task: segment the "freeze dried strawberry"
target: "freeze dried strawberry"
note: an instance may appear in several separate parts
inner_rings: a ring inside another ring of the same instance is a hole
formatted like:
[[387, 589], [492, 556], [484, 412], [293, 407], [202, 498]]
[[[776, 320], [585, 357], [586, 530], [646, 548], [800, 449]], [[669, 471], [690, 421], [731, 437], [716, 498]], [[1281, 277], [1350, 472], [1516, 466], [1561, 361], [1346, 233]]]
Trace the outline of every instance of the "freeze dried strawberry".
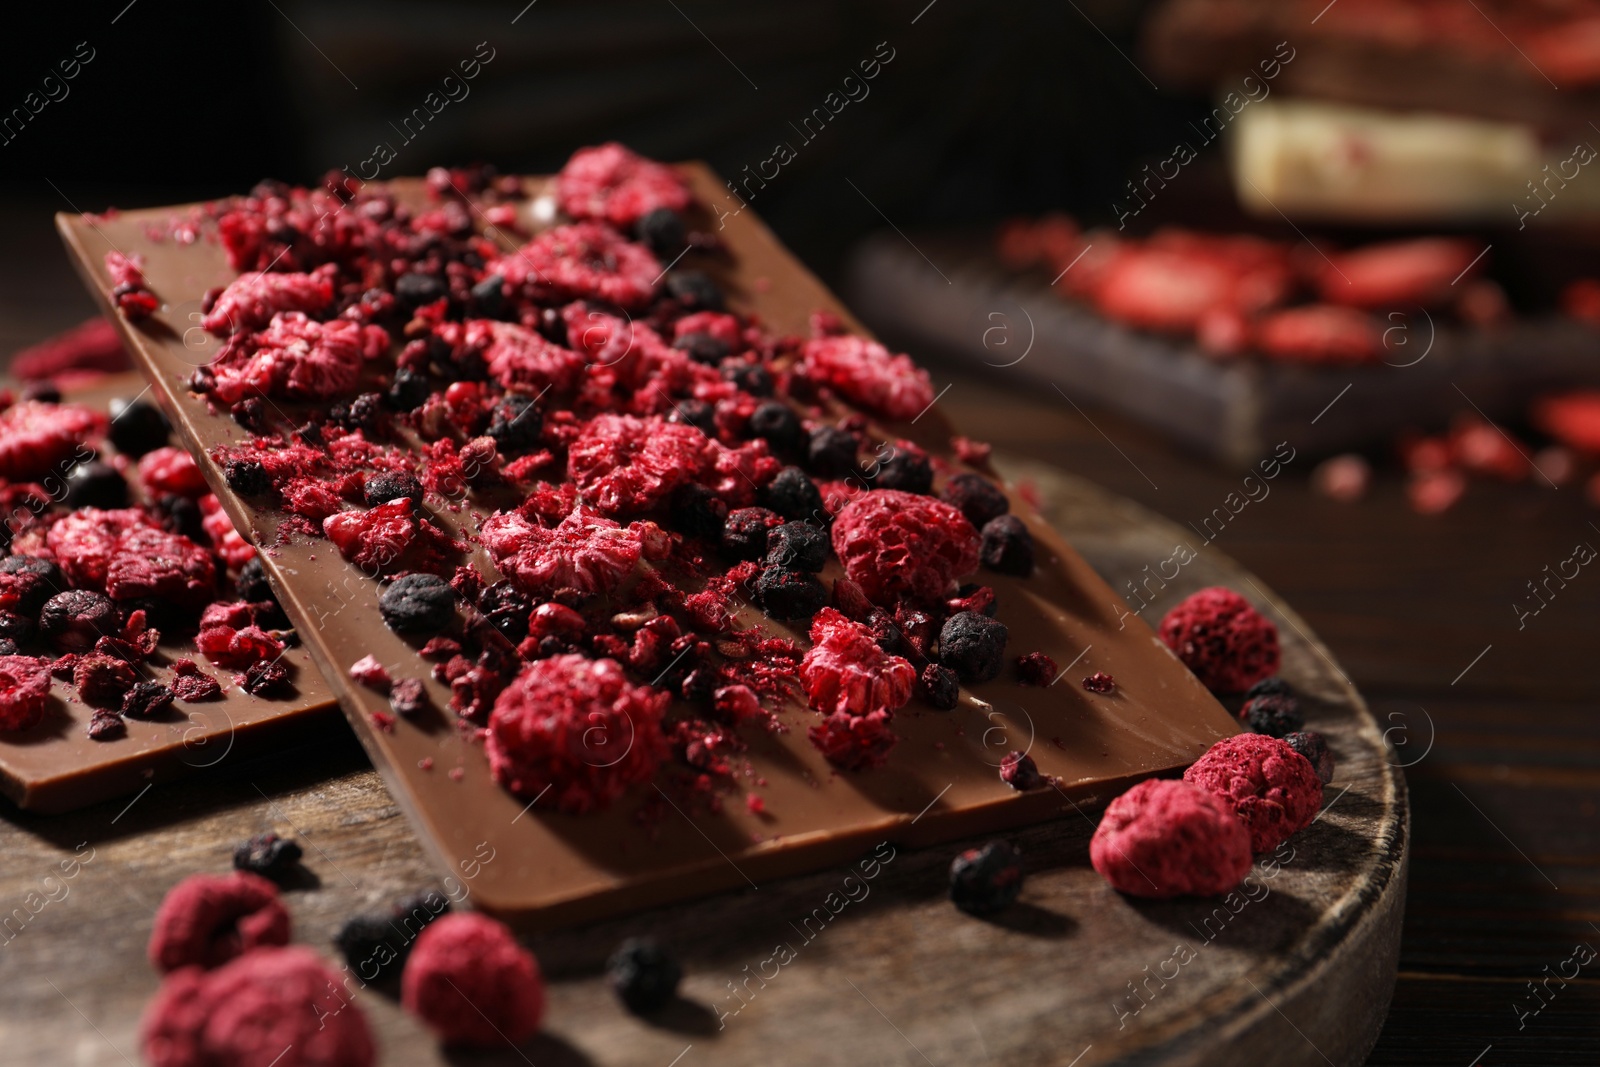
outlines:
[[637, 307], [652, 299], [663, 267], [644, 246], [627, 240], [609, 227], [599, 223], [583, 222], [549, 229], [524, 246], [487, 265], [485, 270], [503, 276], [507, 292], [574, 298], [598, 298], [625, 308]]
[[812, 708], [827, 714], [842, 712], [860, 716], [877, 711], [893, 711], [908, 702], [917, 678], [914, 667], [904, 658], [886, 653], [875, 641], [871, 630], [831, 608], [823, 608], [817, 613], [809, 631], [813, 646], [804, 656], [799, 673]]
[[135, 528], [153, 528], [154, 524], [144, 512], [138, 509], [103, 510], [94, 508], [81, 508], [53, 524], [47, 533], [45, 540], [48, 551], [74, 586], [81, 589], [104, 589], [111, 560], [116, 551], [118, 541], [122, 533]]
[[601, 415], [591, 420], [569, 447], [568, 472], [585, 501], [606, 515], [647, 511], [663, 505], [674, 490], [687, 482], [699, 480], [713, 463], [719, 446], [697, 428], [668, 422], [658, 417], [643, 419], [621, 415]]
[[83, 444], [87, 439], [100, 437], [106, 432], [107, 420], [103, 415], [75, 404], [52, 404], [27, 399], [0, 412], [0, 478], [24, 482], [63, 472], [73, 462], [93, 458]]
[[1289, 361], [1312, 363], [1362, 363], [1378, 361], [1382, 351], [1382, 336], [1372, 316], [1353, 308], [1328, 305], [1308, 305], [1271, 312], [1258, 323], [1255, 332], [1255, 344], [1264, 354]]
[[352, 388], [357, 382], [364, 360], [383, 354], [389, 347], [389, 338], [383, 328], [341, 320], [323, 323], [310, 320], [302, 312], [281, 312], [260, 332], [239, 334], [229, 340], [209, 368], [213, 376], [212, 393], [221, 403], [231, 404], [253, 395], [300, 400], [330, 399]]
[[619, 664], [609, 659], [590, 660], [574, 653], [534, 661], [499, 695], [489, 719], [486, 748], [494, 778], [519, 797], [538, 798], [549, 787], [548, 804], [560, 812], [582, 814], [609, 806], [630, 786], [649, 781], [668, 753], [660, 722], [670, 702], [670, 693], [630, 684]]
[[167, 446], [157, 448], [141, 457], [138, 464], [139, 478], [147, 499], [154, 500], [169, 493], [194, 499], [209, 492], [206, 482], [193, 458], [185, 449]]
[[202, 526], [217, 554], [230, 569], [239, 570], [256, 557], [256, 549], [238, 533], [215, 495], [207, 493], [198, 500], [203, 515]]
[[1576, 391], [1541, 398], [1532, 404], [1531, 417], [1536, 427], [1570, 448], [1591, 455], [1600, 455], [1600, 391]]
[[111, 373], [128, 370], [131, 364], [117, 328], [108, 320], [98, 315], [77, 326], [15, 353], [10, 361], [10, 374], [21, 381], [39, 381], [75, 374]]
[[200, 630], [196, 638], [196, 646], [210, 661], [218, 666], [235, 670], [246, 670], [260, 662], [274, 660], [284, 652], [284, 646], [275, 638], [253, 625], [237, 629], [219, 625]]
[[833, 389], [850, 402], [887, 418], [901, 421], [915, 418], [934, 401], [934, 392], [927, 372], [917, 367], [907, 355], [893, 353], [877, 342], [854, 336], [841, 336], [808, 340], [802, 348], [803, 369], [810, 380]]
[[50, 692], [52, 661], [47, 658], [16, 655], [0, 656], [0, 731], [17, 731], [29, 729], [42, 721]]
[[561, 210], [574, 219], [603, 219], [622, 229], [630, 228], [643, 216], [654, 210], [663, 208], [680, 213], [690, 204], [691, 195], [686, 183], [672, 168], [640, 156], [619, 143], [611, 142], [603, 145], [579, 149], [565, 164], [556, 179], [556, 194]]
[[843, 508], [832, 525], [832, 545], [849, 578], [859, 584], [872, 601], [889, 607], [903, 594], [929, 602], [941, 600], [955, 579], [976, 570], [979, 560], [980, 536], [958, 509], [937, 499], [891, 490], [875, 490], [860, 495]]
[[408, 498], [401, 498], [364, 511], [343, 511], [324, 520], [323, 531], [345, 558], [372, 576], [396, 574], [405, 569], [443, 573], [446, 553], [458, 552], [462, 547], [420, 516], [414, 502]]
[[635, 523], [625, 527], [579, 504], [553, 530], [531, 523], [516, 512], [502, 512], [483, 522], [480, 539], [502, 573], [528, 595], [541, 596], [569, 586], [587, 593], [606, 593], [616, 588], [634, 569], [643, 554], [644, 524]]
[[107, 568], [106, 591], [114, 600], [127, 601], [150, 597], [187, 609], [196, 610], [209, 601], [216, 591], [215, 565], [209, 552], [186, 537], [155, 528], [138, 526], [121, 533]]
[[1410, 305], [1431, 305], [1449, 297], [1452, 286], [1471, 270], [1480, 270], [1487, 258], [1472, 242], [1453, 238], [1425, 238], [1371, 245], [1332, 256], [1330, 262], [1323, 263], [1315, 279], [1322, 299], [1328, 303], [1373, 310], [1400, 308]]
[[215, 300], [202, 322], [204, 329], [217, 336], [224, 337], [266, 326], [278, 312], [289, 311], [315, 313], [325, 310], [334, 299], [333, 272], [327, 267], [310, 274], [289, 272], [248, 272], [232, 281]]
[[890, 715], [887, 711], [876, 711], [859, 716], [836, 711], [819, 724], [808, 727], [807, 736], [812, 743], [833, 764], [845, 770], [867, 770], [882, 766], [898, 740], [889, 725]]

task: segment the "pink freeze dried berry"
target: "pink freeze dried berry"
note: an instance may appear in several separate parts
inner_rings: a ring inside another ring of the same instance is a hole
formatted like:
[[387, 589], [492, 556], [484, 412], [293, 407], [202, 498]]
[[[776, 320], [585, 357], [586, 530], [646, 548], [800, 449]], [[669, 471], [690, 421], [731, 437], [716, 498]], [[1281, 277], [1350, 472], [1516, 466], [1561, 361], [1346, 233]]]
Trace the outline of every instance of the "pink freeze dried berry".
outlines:
[[832, 544], [848, 575], [875, 602], [889, 607], [902, 595], [929, 602], [939, 601], [955, 580], [978, 567], [979, 535], [959, 510], [948, 504], [928, 497], [892, 490], [875, 490], [857, 496], [839, 512], [832, 529]]
[[593, 222], [582, 222], [548, 229], [517, 250], [490, 264], [488, 269], [504, 277], [506, 292], [541, 291], [559, 297], [605, 300], [624, 308], [636, 308], [652, 298], [663, 267], [645, 246], [627, 240], [606, 225]]
[[173, 662], [173, 677], [170, 686], [176, 698], [187, 703], [204, 702], [219, 699], [222, 695], [222, 688], [215, 678], [201, 670], [191, 659], [181, 658]]
[[1277, 627], [1237, 593], [1224, 587], [1210, 587], [1186, 598], [1165, 615], [1158, 630], [1162, 639], [1207, 688], [1222, 693], [1241, 692], [1278, 671], [1280, 655]]
[[0, 656], [0, 731], [17, 731], [29, 729], [42, 721], [48, 700], [51, 686], [51, 659], [17, 655]]
[[1262, 735], [1245, 733], [1216, 743], [1184, 773], [1184, 780], [1212, 792], [1230, 806], [1249, 831], [1252, 850], [1257, 853], [1270, 851], [1314, 820], [1322, 802], [1322, 784], [1313, 765], [1283, 740]]
[[503, 924], [478, 913], [450, 913], [430, 922], [415, 940], [402, 975], [401, 1000], [404, 1007], [427, 1023], [445, 1043], [493, 1049], [507, 1042], [518, 1046], [540, 1029], [545, 1003], [544, 983], [536, 960]]
[[138, 684], [139, 676], [132, 666], [119, 658], [94, 652], [80, 658], [74, 668], [73, 681], [82, 700], [91, 706], [103, 708], [119, 708], [125, 695]]
[[406, 570], [438, 571], [444, 568], [445, 554], [459, 548], [448, 536], [421, 516], [414, 502], [408, 498], [401, 498], [364, 511], [343, 511], [329, 517], [323, 522], [323, 531], [345, 559], [359, 567], [370, 576], [390, 575]]
[[1116, 682], [1112, 675], [1105, 672], [1097, 672], [1082, 679], [1081, 686], [1087, 691], [1103, 694], [1108, 694], [1114, 692], [1116, 688]]
[[681, 177], [671, 168], [638, 155], [619, 143], [611, 143], [578, 149], [557, 175], [556, 194], [561, 209], [574, 219], [603, 219], [620, 228], [629, 228], [650, 212], [660, 209], [681, 213], [690, 204], [690, 191]]
[[240, 275], [219, 294], [202, 321], [202, 327], [218, 337], [227, 337], [240, 332], [260, 329], [268, 324], [276, 313], [286, 311], [320, 313], [332, 303], [334, 296], [332, 276], [326, 269], [312, 274], [289, 272], [251, 272]]
[[1057, 666], [1053, 659], [1043, 652], [1031, 652], [1019, 657], [1017, 661], [1018, 681], [1024, 685], [1046, 687], [1057, 679]]
[[257, 948], [211, 971], [188, 967], [167, 976], [145, 1012], [141, 1026], [144, 1057], [154, 1067], [369, 1067], [376, 1062], [375, 1046], [363, 1013], [335, 974], [310, 949], [296, 946]]
[[889, 725], [891, 716], [888, 711], [879, 710], [863, 715], [856, 715], [842, 711], [833, 712], [819, 724], [808, 727], [807, 737], [829, 762], [845, 770], [868, 770], [884, 765], [898, 738]]
[[813, 645], [801, 661], [800, 676], [812, 708], [825, 714], [841, 712], [859, 716], [878, 711], [894, 712], [908, 701], [918, 677], [911, 663], [880, 648], [868, 627], [850, 620], [830, 607], [818, 611], [809, 631]]
[[107, 424], [105, 417], [89, 409], [71, 404], [53, 404], [26, 399], [0, 412], [0, 478], [21, 481], [43, 478], [64, 467], [85, 440], [104, 434]]
[[646, 540], [658, 532], [651, 523], [633, 523], [626, 527], [579, 504], [553, 529], [534, 524], [517, 512], [500, 512], [484, 522], [480, 538], [503, 574], [525, 593], [535, 596], [547, 595], [561, 588], [574, 588], [586, 593], [612, 592], [634, 569], [646, 551]]
[[927, 372], [917, 367], [908, 355], [892, 353], [881, 344], [855, 336], [835, 336], [812, 339], [806, 342], [802, 351], [804, 371], [812, 381], [832, 388], [849, 401], [860, 407], [894, 420], [912, 420], [934, 402], [934, 392]]
[[148, 452], [139, 459], [138, 466], [139, 479], [147, 500], [155, 500], [167, 494], [196, 498], [209, 492], [206, 482], [192, 456], [185, 450], [169, 446], [162, 446]]
[[1185, 781], [1147, 780], [1111, 801], [1090, 843], [1091, 863], [1113, 888], [1132, 896], [1159, 898], [1227, 893], [1237, 886], [1249, 871], [1252, 861], [1250, 835], [1228, 805], [1207, 791]]
[[342, 319], [324, 323], [311, 320], [302, 312], [284, 312], [276, 315], [267, 327], [257, 332], [239, 334], [230, 339], [207, 369], [212, 373], [211, 392], [220, 403], [231, 405], [250, 396], [304, 400], [329, 400], [351, 389], [357, 382], [364, 360], [381, 354], [389, 348], [388, 334], [381, 328]]
[[185, 536], [150, 527], [133, 527], [119, 536], [107, 568], [106, 591], [115, 601], [133, 601], [151, 597], [193, 611], [207, 603], [216, 594], [216, 567], [210, 552]]
[[1003, 758], [1000, 767], [1000, 779], [1017, 791], [1036, 789], [1048, 783], [1038, 770], [1036, 762], [1028, 754], [1014, 750]]
[[167, 893], [157, 912], [148, 947], [150, 963], [164, 973], [191, 966], [213, 968], [259, 946], [288, 944], [291, 921], [273, 883], [251, 873], [234, 872], [221, 876], [197, 874], [182, 880]]
[[557, 810], [577, 815], [609, 806], [629, 787], [650, 780], [668, 753], [660, 722], [671, 700], [667, 692], [629, 683], [620, 664], [610, 659], [589, 660], [579, 654], [564, 654], [534, 661], [497, 697], [489, 718], [486, 745], [493, 777], [514, 794], [531, 800], [550, 788], [546, 801]]

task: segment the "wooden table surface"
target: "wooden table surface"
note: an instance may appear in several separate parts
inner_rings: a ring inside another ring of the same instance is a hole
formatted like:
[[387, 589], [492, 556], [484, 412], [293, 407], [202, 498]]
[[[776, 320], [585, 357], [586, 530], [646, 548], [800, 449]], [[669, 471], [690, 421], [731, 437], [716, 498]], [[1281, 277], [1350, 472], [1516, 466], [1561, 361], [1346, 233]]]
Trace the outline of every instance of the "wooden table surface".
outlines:
[[[1600, 574], [1581, 573], [1520, 631], [1513, 602], [1580, 542], [1600, 545], [1600, 516], [1575, 489], [1474, 484], [1457, 509], [1438, 518], [1412, 515], [1395, 472], [1382, 472], [1368, 501], [1341, 506], [1311, 495], [1298, 461], [1216, 538], [1214, 545], [1259, 575], [1308, 620], [1402, 743], [1413, 805], [1413, 851], [1399, 986], [1372, 1064], [1590, 1064], [1600, 1057], [1600, 965], [1591, 962], [1571, 978], [1575, 948], [1600, 945], [1600, 727], [1594, 723], [1600, 690], [1593, 620], [1600, 605]], [[95, 968], [109, 946], [141, 934], [95, 924], [95, 899], [126, 894], [153, 911], [162, 870], [219, 847], [215, 831], [245, 814], [262, 828], [303, 828], [330, 854], [353, 854], [401, 885], [433, 877], [418, 851], [363, 857], [377, 825], [402, 818], [393, 804], [352, 803], [369, 771], [358, 745], [339, 731], [337, 741], [230, 768], [228, 773], [55, 821], [0, 807], [8, 827], [0, 918], [27, 907], [28, 922], [0, 929], [0, 989]], [[1110, 415], [1078, 412], [1057, 397], [1010, 389], [1001, 370], [980, 378], [935, 370], [944, 405], [960, 426], [1010, 452], [1055, 463], [1185, 524], [1208, 513], [1239, 485], [1236, 477], [1189, 459]], [[71, 324], [92, 310], [34, 212], [0, 211], [0, 338], [5, 350]], [[31, 995], [0, 1008], [0, 1050], [40, 1046], [30, 1027]], [[104, 1040], [86, 1014], [82, 1029], [57, 1036], [58, 1062], [101, 1059]], [[186, 856], [142, 854], [140, 833], [187, 821]], [[73, 879], [63, 880], [57, 861], [92, 832], [99, 843]], [[376, 901], [382, 887], [349, 884], [342, 914]], [[149, 873], [149, 879], [111, 878], [101, 856]], [[19, 938], [51, 946], [28, 952], [28, 975], [20, 974]], [[333, 930], [342, 915], [331, 910], [299, 919]], [[571, 1060], [559, 1047], [534, 1048], [536, 1063]], [[330, 861], [317, 864], [325, 881], [344, 878]]]

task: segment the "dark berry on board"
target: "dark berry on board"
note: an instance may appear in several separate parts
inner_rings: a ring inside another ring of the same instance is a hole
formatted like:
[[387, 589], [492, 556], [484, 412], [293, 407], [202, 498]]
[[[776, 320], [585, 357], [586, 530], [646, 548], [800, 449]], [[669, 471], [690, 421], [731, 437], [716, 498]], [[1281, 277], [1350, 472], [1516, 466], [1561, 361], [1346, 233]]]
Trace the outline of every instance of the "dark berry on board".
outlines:
[[766, 563], [771, 566], [780, 566], [813, 573], [821, 571], [828, 558], [830, 547], [828, 535], [818, 527], [804, 521], [789, 521], [768, 531]]
[[171, 429], [163, 413], [153, 404], [142, 399], [114, 398], [109, 404], [110, 422], [107, 437], [118, 451], [135, 459], [167, 444]]
[[736, 559], [747, 560], [759, 559], [766, 553], [770, 529], [782, 525], [783, 519], [770, 509], [759, 507], [737, 509], [729, 513], [722, 529], [721, 542], [724, 551]]
[[92, 461], [74, 466], [65, 476], [66, 490], [64, 502], [73, 509], [88, 507], [111, 509], [126, 507], [129, 499], [129, 491], [127, 481], [116, 469], [101, 461]]
[[1271, 695], [1276, 696], [1295, 696], [1293, 689], [1281, 676], [1271, 676], [1256, 683], [1248, 689], [1245, 695], [1246, 700], [1261, 696]]
[[1049, 686], [1057, 678], [1057, 666], [1053, 659], [1045, 653], [1036, 651], [1025, 654], [1017, 659], [1018, 680], [1025, 685], [1041, 687]]
[[341, 926], [334, 938], [334, 943], [353, 974], [359, 975], [362, 981], [380, 983], [399, 978], [412, 941], [397, 927], [393, 916], [382, 914], [366, 914], [352, 917]]
[[702, 332], [692, 332], [679, 337], [674, 343], [674, 347], [684, 352], [695, 362], [711, 366], [715, 366], [730, 355], [730, 348], [726, 343], [710, 334]]
[[245, 672], [243, 688], [253, 695], [263, 697], [286, 697], [293, 694], [293, 688], [288, 669], [284, 664], [275, 660], [261, 660], [249, 667]]
[[413, 308], [428, 304], [448, 295], [448, 289], [444, 281], [436, 275], [412, 272], [401, 275], [395, 281], [393, 287], [395, 296], [401, 303]]
[[765, 401], [754, 410], [747, 424], [747, 430], [750, 436], [767, 441], [774, 451], [783, 454], [798, 453], [805, 443], [807, 437], [798, 417], [789, 406], [779, 401]]
[[682, 251], [687, 241], [687, 232], [683, 219], [674, 211], [669, 208], [662, 207], [650, 211], [641, 217], [636, 224], [635, 231], [639, 241], [646, 245], [656, 256], [670, 259]]
[[710, 436], [716, 432], [715, 411], [711, 404], [697, 399], [685, 399], [674, 403], [673, 408], [668, 414], [668, 421], [695, 427]]
[[1323, 734], [1313, 731], [1295, 731], [1284, 735], [1282, 740], [1310, 762], [1324, 785], [1331, 781], [1335, 772], [1335, 758]]
[[1026, 791], [1046, 785], [1046, 779], [1040, 773], [1032, 757], [1022, 752], [1012, 751], [1003, 758], [1000, 767], [1000, 779], [1017, 791]]
[[379, 472], [368, 476], [363, 485], [363, 501], [368, 508], [375, 507], [400, 498], [408, 499], [419, 505], [423, 502], [423, 486], [414, 476], [403, 472]]
[[174, 700], [174, 693], [167, 685], [151, 682], [138, 682], [124, 694], [121, 705], [121, 713], [125, 718], [144, 720], [153, 719], [170, 708]]
[[443, 578], [428, 573], [412, 573], [396, 578], [379, 597], [379, 610], [386, 624], [395, 632], [412, 634], [437, 633], [449, 626], [455, 615], [455, 592]]
[[768, 615], [781, 620], [807, 620], [828, 603], [828, 590], [814, 574], [770, 565], [760, 573], [755, 584], [756, 598]]
[[386, 401], [393, 408], [400, 411], [411, 411], [425, 403], [432, 394], [432, 387], [426, 375], [418, 370], [400, 367], [395, 373], [391, 384], [386, 394]]
[[967, 683], [989, 681], [998, 676], [1002, 670], [1008, 629], [1002, 622], [968, 610], [952, 615], [942, 626], [939, 641], [939, 658], [941, 663], [954, 670], [961, 680]]
[[670, 501], [669, 520], [672, 528], [687, 535], [715, 539], [720, 538], [728, 515], [726, 503], [710, 489], [697, 483], [688, 483], [675, 491]]
[[607, 961], [607, 975], [613, 990], [630, 1011], [638, 1013], [648, 1012], [661, 1008], [674, 999], [682, 976], [682, 968], [675, 958], [651, 938], [634, 938], [623, 942]]
[[841, 478], [851, 473], [855, 468], [859, 442], [853, 433], [831, 426], [820, 426], [811, 432], [807, 446], [807, 465], [813, 473], [824, 478]]
[[1005, 840], [994, 840], [978, 849], [970, 849], [957, 856], [950, 866], [950, 899], [962, 911], [975, 915], [988, 915], [1004, 910], [1016, 901], [1023, 885], [1024, 875], [1021, 854]]
[[109, 597], [95, 591], [73, 589], [51, 596], [42, 606], [38, 622], [39, 631], [58, 651], [83, 653], [89, 651], [100, 637], [114, 634], [120, 630], [116, 607]]
[[501, 580], [485, 588], [478, 598], [478, 609], [500, 633], [513, 642], [519, 642], [528, 636], [529, 628], [529, 614], [532, 608], [529, 598], [507, 581]]
[[1251, 732], [1280, 738], [1304, 730], [1305, 718], [1294, 695], [1265, 694], [1248, 699], [1243, 706], [1238, 716], [1241, 725]]
[[258, 496], [270, 492], [273, 488], [271, 478], [263, 465], [259, 462], [244, 460], [229, 460], [224, 467], [224, 475], [229, 488], [244, 496]]
[[937, 710], [946, 711], [954, 709], [959, 699], [959, 680], [954, 670], [936, 663], [928, 663], [921, 672], [918, 681], [918, 690], [923, 700]]
[[990, 480], [979, 475], [970, 473], [960, 473], [948, 479], [940, 498], [959, 509], [976, 528], [981, 530], [987, 523], [1009, 511], [1009, 501], [1003, 492]]
[[235, 847], [233, 855], [234, 869], [258, 875], [278, 882], [291, 873], [303, 856], [301, 846], [293, 840], [268, 832], [251, 837]]
[[982, 527], [980, 556], [984, 565], [999, 573], [1022, 576], [1031, 574], [1034, 564], [1034, 548], [1031, 534], [1023, 522], [1015, 516], [1007, 514], [992, 519]]
[[763, 503], [774, 511], [788, 519], [821, 521], [825, 519], [821, 494], [814, 483], [799, 467], [791, 466], [782, 469], [762, 492]]
[[669, 271], [666, 280], [666, 291], [688, 310], [695, 311], [707, 310], [720, 311], [724, 305], [723, 294], [717, 285], [706, 273], [696, 270]]
[[898, 445], [887, 458], [880, 462], [873, 478], [874, 488], [895, 490], [918, 494], [927, 494], [931, 490], [933, 475], [931, 464], [926, 454], [919, 449], [915, 450]]
[[738, 358], [727, 358], [719, 366], [724, 379], [733, 383], [736, 387], [753, 396], [763, 397], [772, 396], [774, 389], [774, 382], [771, 374], [764, 366]]
[[542, 416], [533, 398], [520, 394], [507, 394], [495, 407], [487, 435], [493, 439], [501, 453], [513, 453], [537, 448], [541, 442]]

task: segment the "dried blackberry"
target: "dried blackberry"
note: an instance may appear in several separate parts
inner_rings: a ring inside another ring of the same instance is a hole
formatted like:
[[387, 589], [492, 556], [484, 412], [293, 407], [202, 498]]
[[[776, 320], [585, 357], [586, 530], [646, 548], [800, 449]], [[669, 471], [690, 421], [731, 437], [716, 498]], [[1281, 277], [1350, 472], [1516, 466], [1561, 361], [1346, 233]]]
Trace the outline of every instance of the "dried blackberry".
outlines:
[[120, 628], [116, 607], [109, 597], [91, 590], [68, 590], [51, 596], [42, 606], [38, 622], [39, 631], [58, 651], [83, 653], [89, 651], [100, 637], [118, 632]]
[[537, 448], [541, 443], [542, 416], [532, 397], [514, 393], [504, 396], [494, 409], [487, 435], [493, 439], [501, 453], [513, 453]]
[[392, 382], [385, 395], [386, 402], [393, 408], [400, 411], [411, 411], [425, 403], [432, 394], [432, 387], [426, 374], [409, 368], [396, 369]]
[[394, 632], [411, 634], [436, 633], [446, 628], [455, 616], [455, 592], [445, 580], [435, 575], [424, 573], [410, 573], [397, 578], [384, 590], [379, 599], [379, 611], [385, 622]]
[[822, 426], [811, 431], [807, 445], [807, 465], [814, 474], [824, 478], [841, 478], [855, 470], [859, 442], [854, 434], [836, 427]]
[[670, 259], [682, 251], [687, 241], [687, 233], [683, 218], [670, 209], [662, 207], [648, 212], [640, 218], [635, 227], [636, 237], [659, 257]]
[[1238, 716], [1241, 725], [1251, 732], [1279, 738], [1304, 730], [1305, 718], [1299, 707], [1299, 701], [1292, 695], [1270, 693], [1247, 699]]
[[235, 847], [233, 855], [234, 869], [251, 873], [281, 883], [292, 874], [304, 854], [298, 843], [293, 840], [268, 832], [251, 837]]
[[66, 489], [64, 501], [72, 509], [87, 507], [110, 509], [126, 507], [129, 499], [128, 485], [124, 477], [110, 465], [97, 460], [77, 465], [68, 472], [65, 478]]
[[613, 990], [629, 1010], [636, 1013], [650, 1012], [664, 1006], [675, 998], [683, 971], [678, 961], [653, 939], [635, 938], [624, 941], [607, 961], [607, 975]]
[[1021, 520], [1008, 513], [991, 520], [983, 526], [980, 556], [984, 565], [999, 573], [1022, 576], [1031, 574], [1034, 564], [1034, 548], [1031, 534]]
[[696, 362], [714, 367], [730, 355], [731, 350], [725, 342], [708, 333], [700, 332], [692, 332], [679, 337], [674, 343], [674, 347], [684, 352]]
[[800, 467], [790, 466], [782, 469], [762, 492], [763, 502], [767, 507], [788, 519], [811, 520], [822, 520], [825, 516], [822, 497], [816, 486]]
[[911, 449], [902, 445], [897, 447], [878, 466], [873, 479], [874, 488], [895, 490], [918, 494], [926, 494], [931, 491], [933, 476], [931, 464], [926, 454], [919, 449]]
[[790, 407], [782, 402], [773, 400], [760, 404], [752, 414], [747, 424], [747, 429], [750, 436], [764, 440], [779, 454], [797, 454], [806, 443], [807, 437], [798, 417]]
[[477, 604], [479, 610], [497, 630], [512, 642], [519, 642], [529, 635], [529, 615], [532, 605], [528, 597], [515, 588], [510, 582], [501, 580], [485, 588], [479, 596]]
[[420, 482], [413, 476], [404, 472], [378, 472], [367, 477], [363, 485], [363, 503], [370, 509], [397, 499], [408, 499], [420, 506], [423, 501], [424, 491]]
[[413, 308], [428, 304], [448, 295], [448, 289], [446, 283], [436, 275], [414, 272], [400, 275], [395, 281], [393, 287], [394, 294], [401, 303]]
[[245, 671], [243, 688], [253, 695], [263, 697], [285, 697], [293, 694], [293, 688], [287, 667], [278, 661], [260, 660]]
[[766, 553], [770, 529], [782, 524], [782, 519], [768, 508], [752, 507], [733, 510], [728, 515], [721, 532], [721, 544], [725, 552], [736, 559], [747, 560], [759, 559]]
[[720, 311], [724, 306], [723, 294], [717, 285], [706, 273], [696, 270], [669, 271], [666, 280], [666, 291], [689, 311], [707, 310]]
[[771, 373], [762, 365], [737, 358], [727, 358], [720, 365], [722, 377], [743, 391], [753, 396], [763, 397], [772, 396], [774, 389], [774, 383]]
[[154, 405], [141, 399], [113, 398], [109, 405], [110, 421], [107, 437], [120, 453], [136, 458], [167, 444], [171, 429], [163, 413]]
[[1020, 893], [1024, 879], [1021, 855], [1012, 845], [1002, 840], [994, 840], [979, 849], [970, 849], [957, 856], [950, 866], [950, 900], [963, 911], [975, 915], [987, 915], [1001, 911], [1013, 904]]
[[269, 493], [273, 487], [271, 479], [264, 466], [259, 462], [244, 460], [231, 460], [225, 464], [224, 475], [229, 488], [244, 496], [257, 496]]
[[828, 602], [827, 589], [815, 575], [770, 565], [760, 573], [755, 584], [756, 598], [768, 615], [781, 620], [808, 620]]
[[971, 473], [961, 473], [949, 478], [940, 498], [959, 509], [977, 529], [982, 529], [987, 523], [1009, 511], [1009, 501], [1003, 492], [987, 478]]
[[974, 612], [967, 611], [954, 614], [943, 624], [939, 639], [939, 656], [941, 663], [954, 670], [961, 680], [968, 683], [988, 681], [998, 676], [1003, 666], [1008, 630], [1003, 623]]
[[672, 528], [687, 535], [715, 539], [721, 536], [727, 517], [727, 505], [713, 491], [697, 483], [689, 483], [676, 490], [670, 502], [669, 519]]
[[174, 693], [167, 685], [151, 682], [139, 682], [122, 695], [121, 714], [127, 718], [142, 720], [154, 719], [171, 707], [174, 699]]
[[804, 521], [789, 521], [768, 531], [766, 563], [770, 566], [779, 566], [812, 573], [821, 571], [829, 556], [830, 546], [827, 534], [818, 527]]
[[959, 682], [956, 673], [949, 668], [930, 662], [922, 671], [918, 680], [918, 691], [924, 701], [937, 710], [947, 711], [952, 709], [957, 705], [959, 698]]

